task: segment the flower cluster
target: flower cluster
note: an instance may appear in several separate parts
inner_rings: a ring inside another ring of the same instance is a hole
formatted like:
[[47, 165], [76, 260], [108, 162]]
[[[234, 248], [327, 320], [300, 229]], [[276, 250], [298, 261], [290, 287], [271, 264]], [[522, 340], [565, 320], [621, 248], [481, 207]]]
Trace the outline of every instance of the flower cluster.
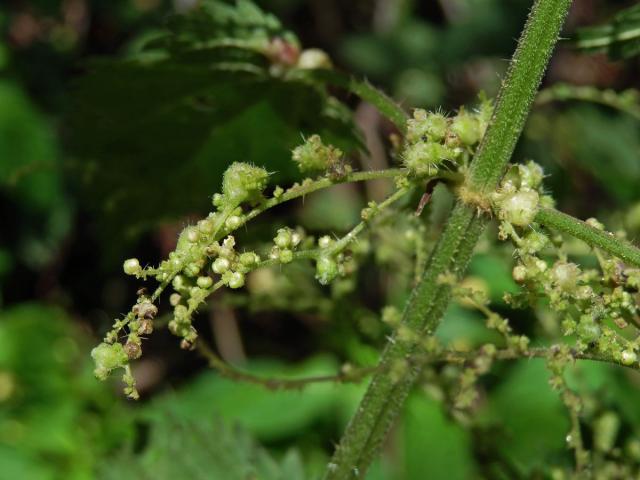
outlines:
[[454, 117], [448, 117], [438, 112], [428, 112], [422, 109], [414, 109], [413, 116], [407, 123], [406, 143], [401, 156], [404, 165], [414, 175], [419, 177], [434, 174], [443, 163], [448, 162], [455, 166], [460, 165], [465, 166], [484, 135], [493, 111], [493, 104], [484, 98], [477, 112], [469, 112], [462, 107]]

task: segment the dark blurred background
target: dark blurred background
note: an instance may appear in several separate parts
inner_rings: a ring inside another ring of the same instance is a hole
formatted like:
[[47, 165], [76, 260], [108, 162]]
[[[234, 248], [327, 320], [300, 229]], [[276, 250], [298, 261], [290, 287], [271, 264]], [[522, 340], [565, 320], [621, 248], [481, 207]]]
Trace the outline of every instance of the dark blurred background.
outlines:
[[[182, 351], [168, 332], [157, 332], [136, 368], [143, 400], [134, 405], [122, 398], [118, 386], [93, 380], [89, 351], [116, 317], [129, 309], [139, 285], [121, 274], [122, 259], [133, 256], [155, 264], [173, 248], [178, 230], [192, 219], [207, 212], [225, 166], [235, 160], [253, 161], [278, 171], [278, 180], [296, 180], [295, 171], [285, 166], [287, 155], [308, 126], [282, 121], [272, 104], [260, 106], [225, 126], [213, 149], [207, 150], [194, 129], [166, 126], [165, 136], [138, 137], [136, 156], [103, 166], [86, 161], [82, 153], [95, 147], [118, 156], [120, 146], [97, 139], [101, 125], [73, 120], [92, 84], [82, 83], [95, 56], [121, 57], [135, 50], [142, 39], [160, 30], [171, 11], [189, 11], [194, 0], [97, 0], [35, 1], [4, 0], [0, 9], [0, 329], [0, 478], [91, 478], [130, 440], [142, 450], [148, 434], [143, 419], [169, 408], [180, 423], [216, 414], [231, 423], [237, 422], [278, 457], [295, 443], [311, 474], [319, 471], [362, 390], [355, 386], [318, 386], [303, 393], [275, 393], [220, 380], [195, 354]], [[298, 36], [303, 47], [326, 50], [337, 68], [368, 79], [406, 106], [452, 110], [475, 101], [480, 90], [494, 97], [531, 3], [527, 0], [352, 0], [264, 0], [256, 2]], [[551, 174], [548, 184], [561, 209], [584, 218], [597, 215], [613, 227], [625, 227], [634, 236], [640, 232], [640, 138], [637, 120], [600, 106], [569, 103], [538, 108], [532, 114], [516, 158], [535, 158]], [[354, 311], [336, 328], [326, 328], [328, 310], [297, 314], [275, 307], [252, 312], [241, 297], [231, 297], [201, 319], [203, 336], [215, 334], [217, 348], [227, 359], [241, 363], [253, 358], [259, 370], [302, 374], [332, 371], [343, 361], [373, 363], [380, 340], [367, 340], [367, 328], [353, 323]], [[454, 423], [436, 401], [410, 401], [404, 448], [387, 451], [387, 467], [378, 465], [369, 478], [469, 478], [488, 453], [471, 446], [473, 438]], [[620, 90], [639, 87], [639, 60], [614, 61], [601, 54], [585, 55], [563, 42], [554, 56], [544, 85], [560, 82]], [[342, 231], [357, 220], [361, 205], [378, 193], [358, 187], [310, 201], [304, 214], [296, 207], [282, 209], [255, 226], [258, 238], [269, 239], [274, 225], [293, 219], [309, 228]], [[335, 94], [355, 111], [354, 119], [368, 147], [364, 166], [388, 166], [384, 149], [392, 127], [369, 106], [341, 92]], [[568, 36], [580, 26], [602, 23], [631, 1], [579, 0], [572, 9], [566, 28]], [[534, 471], [560, 448], [530, 424], [532, 442], [511, 455]], [[512, 287], [495, 257], [488, 255], [475, 263], [475, 274], [505, 281], [490, 288]], [[363, 285], [359, 307], [366, 317], [382, 307], [371, 286]], [[471, 327], [462, 321], [446, 335], [466, 335]], [[551, 402], [549, 422], [557, 420], [556, 404], [543, 394], [539, 402]], [[203, 172], [200, 183], [188, 183], [193, 172]], [[529, 451], [550, 442], [542, 455]], [[459, 459], [452, 467], [442, 456]]]

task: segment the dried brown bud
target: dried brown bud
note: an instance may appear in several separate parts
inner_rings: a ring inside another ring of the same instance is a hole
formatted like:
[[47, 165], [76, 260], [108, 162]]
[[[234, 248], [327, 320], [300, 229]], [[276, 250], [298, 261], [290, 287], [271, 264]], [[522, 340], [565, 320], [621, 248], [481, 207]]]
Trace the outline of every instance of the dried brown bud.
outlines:
[[131, 360], [136, 359], [141, 357], [142, 351], [140, 345], [137, 343], [132, 342], [128, 341], [124, 346], [124, 349], [126, 353], [128, 358]]
[[137, 332], [139, 335], [148, 335], [152, 333], [154, 328], [152, 319], [143, 319], [140, 323], [140, 325]]

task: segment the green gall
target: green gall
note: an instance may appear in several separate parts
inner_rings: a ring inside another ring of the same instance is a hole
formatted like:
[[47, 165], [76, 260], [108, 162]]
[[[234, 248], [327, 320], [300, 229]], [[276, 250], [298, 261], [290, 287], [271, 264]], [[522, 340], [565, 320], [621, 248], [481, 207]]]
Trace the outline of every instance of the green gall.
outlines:
[[339, 272], [339, 267], [337, 262], [332, 258], [328, 256], [321, 256], [316, 263], [316, 273], [315, 278], [323, 285], [327, 285], [338, 276]]
[[343, 154], [341, 150], [331, 145], [325, 145], [322, 141], [320, 135], [312, 135], [301, 145], [295, 148], [292, 153], [292, 160], [297, 164], [300, 171], [304, 173], [313, 172], [318, 172], [327, 170], [338, 163]]
[[111, 344], [105, 343], [101, 343], [91, 351], [91, 357], [93, 358], [95, 365], [94, 375], [101, 380], [105, 380], [113, 370], [125, 366], [128, 361], [128, 357], [122, 344], [118, 343]]
[[253, 202], [260, 199], [263, 191], [267, 186], [269, 174], [265, 169], [245, 163], [234, 163], [224, 172], [222, 187], [224, 198], [224, 208], [234, 207], [244, 202]]
[[130, 275], [135, 275], [140, 274], [142, 270], [138, 258], [130, 258], [125, 260], [123, 264], [123, 269], [125, 274]]

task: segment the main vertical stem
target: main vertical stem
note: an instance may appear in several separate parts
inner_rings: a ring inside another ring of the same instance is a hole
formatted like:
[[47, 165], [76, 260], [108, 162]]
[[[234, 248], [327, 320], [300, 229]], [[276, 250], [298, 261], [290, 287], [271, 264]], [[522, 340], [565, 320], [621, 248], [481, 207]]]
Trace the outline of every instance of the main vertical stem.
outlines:
[[[495, 188], [513, 152], [572, 0], [537, 0], [532, 9], [500, 92], [493, 117], [484, 139], [475, 157], [467, 179], [466, 188], [484, 195]], [[381, 357], [380, 367], [374, 376], [362, 401], [346, 430], [324, 476], [324, 480], [342, 480], [362, 478], [371, 462], [377, 454], [388, 431], [401, 409], [412, 387], [421, 373], [421, 366], [410, 362], [419, 348], [418, 344], [403, 342], [396, 336], [390, 340]], [[450, 299], [450, 289], [438, 282], [439, 275], [452, 272], [459, 278], [464, 274], [476, 243], [484, 228], [485, 220], [476, 213], [475, 208], [458, 202], [451, 213], [444, 231], [431, 255], [423, 277], [414, 289], [403, 313], [403, 325], [425, 335], [431, 334], [437, 327]], [[400, 377], [388, 375], [391, 370], [404, 372]]]

